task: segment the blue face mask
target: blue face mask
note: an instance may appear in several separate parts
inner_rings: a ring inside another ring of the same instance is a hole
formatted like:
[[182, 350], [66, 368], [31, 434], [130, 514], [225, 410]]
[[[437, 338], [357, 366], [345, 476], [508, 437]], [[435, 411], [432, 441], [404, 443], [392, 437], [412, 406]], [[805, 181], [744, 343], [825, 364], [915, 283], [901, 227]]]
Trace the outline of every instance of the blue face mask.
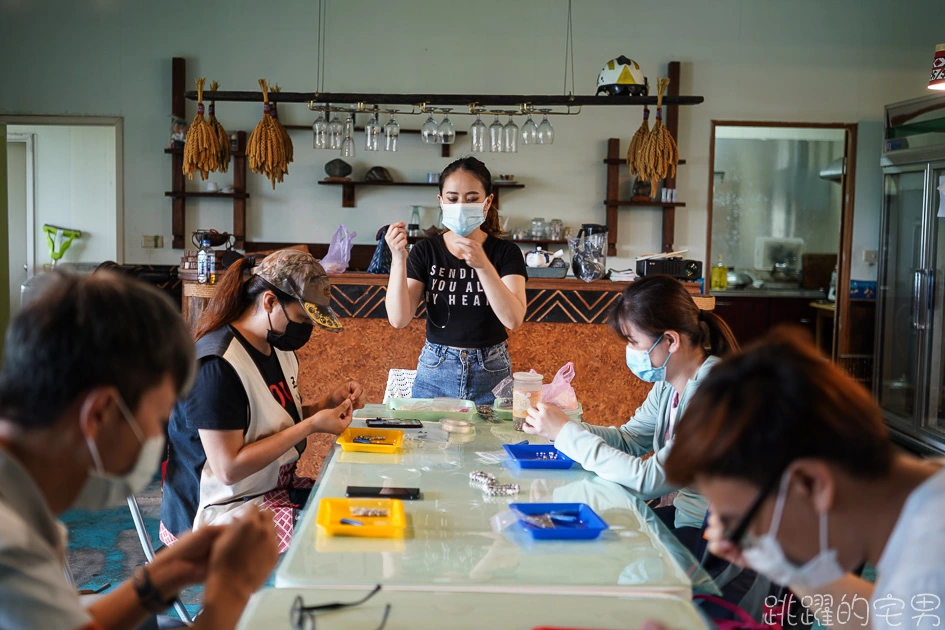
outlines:
[[466, 237], [482, 224], [485, 220], [484, 213], [484, 203], [463, 203], [447, 204], [443, 203], [442, 208], [443, 212], [442, 223], [444, 227], [452, 231], [462, 237]]
[[651, 347], [648, 351], [633, 350], [628, 345], [626, 349], [626, 362], [628, 367], [637, 377], [646, 382], [650, 382], [654, 383], [664, 381], [666, 372], [666, 366], [672, 353], [668, 354], [662, 366], [658, 367], [653, 367], [650, 357], [650, 354], [662, 340], [664, 335], [661, 335]]

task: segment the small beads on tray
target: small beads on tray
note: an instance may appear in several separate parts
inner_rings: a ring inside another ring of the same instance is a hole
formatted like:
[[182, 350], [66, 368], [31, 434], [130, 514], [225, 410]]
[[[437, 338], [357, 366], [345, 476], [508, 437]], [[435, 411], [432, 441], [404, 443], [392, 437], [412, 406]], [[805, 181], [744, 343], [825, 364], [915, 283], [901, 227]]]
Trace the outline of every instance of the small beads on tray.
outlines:
[[546, 460], [558, 460], [558, 455], [557, 451], [537, 451], [534, 455], [535, 459]]
[[389, 514], [388, 509], [376, 508], [351, 507], [350, 511], [353, 516], [370, 517], [387, 517]]

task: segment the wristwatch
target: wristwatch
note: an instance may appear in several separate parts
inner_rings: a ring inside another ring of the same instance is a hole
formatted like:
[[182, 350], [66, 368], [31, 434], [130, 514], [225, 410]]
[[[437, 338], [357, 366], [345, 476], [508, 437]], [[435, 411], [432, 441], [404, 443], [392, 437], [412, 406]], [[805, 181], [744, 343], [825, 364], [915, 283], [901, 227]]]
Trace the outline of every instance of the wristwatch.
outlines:
[[164, 611], [172, 605], [175, 598], [173, 597], [167, 600], [162, 599], [161, 594], [151, 580], [145, 564], [136, 569], [133, 575], [132, 582], [134, 589], [140, 604], [147, 611], [154, 614], [158, 614]]

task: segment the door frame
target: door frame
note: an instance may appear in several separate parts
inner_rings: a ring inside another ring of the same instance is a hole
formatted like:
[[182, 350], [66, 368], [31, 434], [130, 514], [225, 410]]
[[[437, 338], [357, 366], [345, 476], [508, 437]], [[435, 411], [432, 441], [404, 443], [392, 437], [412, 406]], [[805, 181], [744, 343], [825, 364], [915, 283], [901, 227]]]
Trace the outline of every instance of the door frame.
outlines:
[[115, 179], [116, 193], [115, 224], [116, 228], [115, 243], [116, 261], [119, 265], [124, 263], [124, 202], [123, 169], [124, 165], [123, 152], [123, 118], [114, 116], [61, 116], [39, 115], [0, 115], [0, 124], [11, 125], [77, 126], [115, 127]]
[[715, 169], [715, 140], [717, 127], [759, 127], [841, 129], [845, 130], [844, 167], [841, 179], [841, 210], [838, 240], [837, 287], [835, 300], [836, 310], [833, 326], [832, 360], [836, 361], [849, 347], [850, 332], [847, 325], [850, 309], [849, 282], [852, 259], [852, 247], [854, 214], [857, 125], [853, 123], [829, 123], [739, 120], [713, 120], [710, 125], [706, 246], [706, 267], [711, 268], [711, 251]]
[[32, 278], [35, 274], [36, 265], [34, 240], [35, 236], [35, 179], [34, 134], [28, 133], [11, 133], [6, 134], [7, 147], [12, 143], [24, 143], [26, 147], [26, 235], [27, 279]]

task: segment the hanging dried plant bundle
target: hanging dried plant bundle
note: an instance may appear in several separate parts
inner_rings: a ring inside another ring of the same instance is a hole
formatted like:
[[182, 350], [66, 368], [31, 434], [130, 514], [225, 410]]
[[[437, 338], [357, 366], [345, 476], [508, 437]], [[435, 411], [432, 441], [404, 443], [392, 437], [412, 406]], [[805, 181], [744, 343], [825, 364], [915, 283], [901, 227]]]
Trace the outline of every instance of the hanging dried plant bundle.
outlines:
[[[222, 125], [215, 116], [215, 101], [211, 101], [208, 110], [208, 122], [216, 137], [218, 150], [217, 163], [217, 170], [222, 173], [227, 173], [230, 160], [230, 147], [229, 138], [225, 130]], [[213, 80], [210, 84], [210, 91], [217, 91], [219, 87], [219, 83]]]
[[640, 175], [640, 151], [650, 131], [648, 121], [650, 113], [648, 107], [644, 107], [644, 114], [643, 121], [640, 126], [631, 139], [629, 145], [627, 152], [627, 160], [630, 174], [635, 175]]
[[277, 182], [282, 183], [284, 175], [288, 173], [288, 158], [291, 151], [291, 141], [287, 142], [287, 133], [280, 123], [273, 117], [268, 95], [268, 85], [264, 79], [260, 79], [259, 84], [263, 94], [264, 102], [264, 115], [249, 137], [247, 145], [247, 153], [249, 165], [253, 172], [264, 174], [269, 178], [274, 189]]
[[675, 177], [676, 169], [679, 159], [677, 145], [672, 135], [662, 122], [662, 99], [669, 82], [669, 78], [659, 78], [658, 83], [658, 99], [656, 119], [653, 127], [640, 150], [639, 176], [650, 180], [651, 186], [651, 198], [655, 198], [658, 185], [661, 180], [667, 177]]
[[[270, 111], [273, 118], [278, 124], [278, 128], [281, 132], [286, 149], [287, 163], [292, 163], [294, 160], [294, 147], [285, 127], [280, 123], [278, 118], [277, 103], [274, 102], [270, 104]], [[281, 87], [277, 84], [272, 89], [272, 91], [277, 93], [281, 91]]]
[[188, 130], [184, 148], [182, 172], [192, 180], [195, 172], [199, 172], [202, 179], [206, 180], [209, 173], [218, 169], [219, 149], [216, 134], [204, 116], [203, 93], [205, 78], [196, 79], [198, 99], [197, 112]]

